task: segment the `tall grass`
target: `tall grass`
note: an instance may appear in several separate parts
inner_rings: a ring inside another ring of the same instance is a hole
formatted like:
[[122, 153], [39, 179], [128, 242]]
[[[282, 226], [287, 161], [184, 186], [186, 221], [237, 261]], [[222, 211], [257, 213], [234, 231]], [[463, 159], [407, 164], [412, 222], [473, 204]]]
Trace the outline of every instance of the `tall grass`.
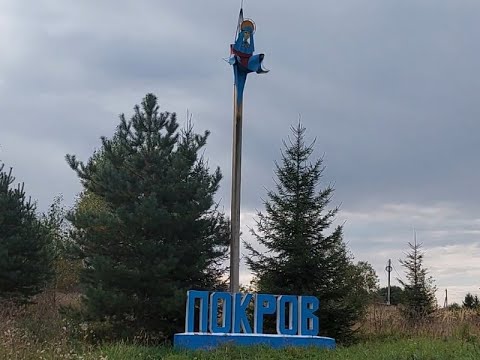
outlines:
[[382, 304], [377, 304], [371, 306], [365, 318], [358, 324], [358, 328], [362, 337], [366, 339], [391, 338], [407, 338], [418, 337], [436, 339], [458, 339], [463, 340], [476, 338], [480, 340], [480, 311], [476, 310], [462, 309], [455, 310], [445, 309], [439, 309], [428, 318], [424, 320], [420, 320], [414, 323], [408, 322], [401, 314], [400, 310], [395, 306], [386, 306]]
[[357, 345], [332, 351], [322, 351], [311, 349], [289, 349], [277, 351], [264, 348], [220, 348], [213, 352], [192, 352], [176, 351], [168, 347], [148, 347], [139, 345], [135, 340], [146, 343], [145, 339], [133, 339], [130, 343], [114, 342], [92, 345], [92, 330], [87, 326], [72, 323], [60, 315], [59, 309], [63, 305], [74, 305], [79, 303], [79, 295], [46, 292], [34, 298], [37, 303], [21, 307], [10, 304], [0, 304], [0, 359], [86, 359], [194, 359], [324, 359], [328, 360], [355, 359], [366, 359], [370, 360], [383, 359], [404, 360], [438, 359], [480, 359], [480, 313], [470, 310], [437, 310], [429, 320], [411, 324], [404, 320], [399, 310], [393, 306], [375, 305], [371, 307], [366, 317], [356, 326], [363, 342]]
[[[77, 359], [71, 335], [72, 331], [71, 324], [61, 316], [59, 310], [60, 306], [78, 302], [78, 296], [50, 292], [46, 291], [33, 299], [35, 303], [21, 306], [10, 303], [0, 303], [0, 359]], [[88, 347], [81, 345], [82, 352]]]

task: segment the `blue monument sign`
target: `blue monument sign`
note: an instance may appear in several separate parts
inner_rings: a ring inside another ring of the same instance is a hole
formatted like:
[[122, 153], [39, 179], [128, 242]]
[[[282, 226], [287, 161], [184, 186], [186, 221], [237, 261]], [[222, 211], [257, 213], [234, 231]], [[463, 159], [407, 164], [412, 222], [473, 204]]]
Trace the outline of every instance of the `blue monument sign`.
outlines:
[[[263, 294], [248, 294], [221, 292], [191, 291], [187, 292], [185, 333], [174, 334], [174, 346], [189, 349], [206, 349], [229, 343], [236, 345], [266, 345], [276, 348], [292, 346], [313, 346], [327, 348], [335, 348], [335, 342], [333, 338], [317, 336], [319, 332], [319, 320], [316, 313], [319, 309], [320, 302], [316, 297], [310, 296], [277, 295]], [[264, 334], [264, 321], [266, 316], [275, 317], [276, 321], [276, 334]], [[249, 310], [253, 310], [253, 318], [248, 316]]]

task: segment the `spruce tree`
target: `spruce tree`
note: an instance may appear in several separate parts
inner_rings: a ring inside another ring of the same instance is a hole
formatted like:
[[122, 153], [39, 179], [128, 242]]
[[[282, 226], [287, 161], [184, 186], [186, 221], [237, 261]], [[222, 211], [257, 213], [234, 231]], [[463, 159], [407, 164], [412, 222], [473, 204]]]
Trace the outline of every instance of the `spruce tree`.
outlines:
[[[374, 271], [368, 264], [362, 263], [355, 265], [343, 239], [343, 228], [339, 224], [328, 234], [328, 230], [334, 221], [338, 208], [328, 208], [334, 189], [330, 186], [320, 189], [322, 174], [324, 170], [322, 158], [310, 162], [314, 144], [306, 145], [304, 139], [306, 129], [299, 123], [297, 127], [292, 127], [293, 137], [288, 144], [284, 141], [285, 149], [282, 153], [281, 164], [275, 163], [276, 184], [275, 191], [268, 191], [267, 198], [264, 202], [265, 212], [257, 212], [256, 229], [252, 229], [252, 233], [257, 242], [266, 249], [265, 253], [256, 249], [253, 244], [245, 244], [249, 254], [247, 264], [255, 276], [254, 281], [259, 292], [278, 294], [312, 295], [320, 298], [320, 334], [333, 337], [344, 342], [352, 340], [352, 326], [363, 313], [369, 300], [366, 295], [371, 290], [365, 288], [373, 285], [366, 272]], [[373, 283], [377, 283], [375, 274]]]
[[12, 187], [15, 180], [12, 174], [12, 169], [4, 172], [4, 164], [0, 164], [0, 300], [20, 302], [28, 302], [32, 296], [42, 291], [52, 274], [51, 257], [48, 233], [37, 217], [35, 204], [26, 196], [23, 183]]
[[404, 288], [404, 305], [403, 312], [407, 319], [415, 322], [424, 319], [434, 311], [436, 307], [436, 301], [435, 294], [436, 288], [432, 277], [428, 275], [428, 270], [423, 266], [424, 254], [421, 248], [423, 244], [417, 243], [415, 235], [414, 243], [408, 243], [410, 250], [406, 255], [406, 259], [399, 261], [405, 269], [407, 281], [397, 279]]
[[81, 282], [85, 288], [84, 315], [87, 319], [101, 321], [128, 336], [142, 332], [150, 335], [171, 336], [174, 332], [183, 331], [186, 292], [190, 289], [217, 289], [223, 286], [222, 277], [224, 270], [221, 266], [229, 244], [229, 226], [222, 213], [218, 211], [213, 199], [222, 177], [219, 168], [211, 173], [207, 163], [199, 153], [206, 143], [209, 132], [195, 134], [191, 125], [179, 132], [175, 113], [160, 112], [156, 96], [148, 93], [140, 106], [135, 106], [133, 115], [128, 122], [122, 114], [117, 130], [111, 139], [102, 138], [102, 146], [85, 164], [77, 160], [75, 156], [67, 155], [68, 164], [76, 171], [85, 189], [76, 211], [69, 216], [74, 228], [72, 235], [79, 255], [84, 261], [85, 267], [81, 275]]

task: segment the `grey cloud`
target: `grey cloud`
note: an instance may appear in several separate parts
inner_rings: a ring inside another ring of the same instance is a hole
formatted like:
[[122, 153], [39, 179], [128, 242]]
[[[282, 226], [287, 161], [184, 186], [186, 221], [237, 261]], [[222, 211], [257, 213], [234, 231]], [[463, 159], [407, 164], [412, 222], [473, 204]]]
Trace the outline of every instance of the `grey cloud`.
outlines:
[[[428, 232], [428, 236], [440, 248], [447, 246], [451, 238], [465, 246], [477, 242], [480, 168], [478, 164], [479, 105], [480, 78], [477, 69], [480, 57], [478, 12], [480, 4], [472, 1], [405, 1], [398, 3], [379, 0], [364, 2], [355, 0], [314, 2], [303, 0], [289, 3], [246, 1], [246, 14], [257, 22], [256, 51], [266, 52], [266, 64], [272, 71], [264, 76], [249, 76], [245, 104], [242, 209], [263, 208], [260, 199], [273, 184], [273, 160], [280, 157], [281, 142], [300, 115], [308, 130], [308, 139], [316, 138], [316, 157], [325, 154], [325, 184], [333, 183], [336, 188], [333, 204], [342, 204], [341, 220], [346, 219], [346, 237], [357, 255], [373, 260], [380, 272], [383, 267], [372, 253], [378, 250], [386, 257], [406, 238], [412, 225]], [[3, 49], [0, 64], [1, 159], [14, 167], [18, 180], [25, 180], [33, 197], [38, 199], [40, 208], [46, 208], [56, 193], [74, 194], [79, 191], [78, 181], [63, 161], [64, 153], [75, 153], [85, 160], [99, 143], [99, 136], [113, 134], [119, 113], [131, 114], [132, 107], [149, 91], [157, 94], [163, 110], [176, 111], [183, 122], [187, 108], [192, 113], [198, 130], [211, 129], [212, 133], [205, 153], [212, 167], [220, 165], [225, 177], [218, 197], [225, 208], [229, 207], [232, 110], [232, 76], [230, 67], [222, 60], [228, 53], [235, 29], [238, 3], [212, 0], [199, 2], [169, 1], [77, 1], [44, 0], [35, 2], [13, 2], [0, 4], [0, 45]], [[455, 218], [437, 214], [420, 214], [418, 219], [407, 216], [416, 209], [437, 208], [439, 203], [447, 203]], [[391, 212], [390, 218], [377, 212], [389, 204], [414, 204]], [[361, 215], [381, 216], [373, 223]], [[432, 222], [438, 216], [444, 224]]]

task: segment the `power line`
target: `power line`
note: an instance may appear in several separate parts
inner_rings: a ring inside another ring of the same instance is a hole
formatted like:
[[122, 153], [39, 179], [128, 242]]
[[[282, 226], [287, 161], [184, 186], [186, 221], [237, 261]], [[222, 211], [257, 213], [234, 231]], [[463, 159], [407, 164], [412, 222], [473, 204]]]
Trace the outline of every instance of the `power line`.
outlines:
[[392, 263], [392, 266], [398, 276], [399, 279], [404, 282], [404, 279], [403, 278], [398, 272], [394, 265]]

